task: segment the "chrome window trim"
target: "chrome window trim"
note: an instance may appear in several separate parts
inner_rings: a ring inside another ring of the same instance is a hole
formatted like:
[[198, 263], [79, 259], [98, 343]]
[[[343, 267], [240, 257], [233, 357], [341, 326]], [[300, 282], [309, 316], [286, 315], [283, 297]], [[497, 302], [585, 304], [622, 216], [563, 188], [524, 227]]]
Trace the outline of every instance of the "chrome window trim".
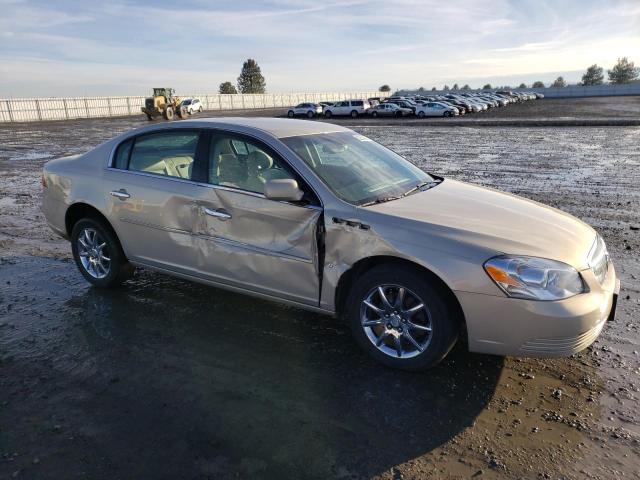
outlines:
[[[277, 148], [252, 134], [225, 127], [175, 127], [166, 125], [163, 129], [162, 125], [143, 132], [133, 132], [114, 144], [107, 159], [105, 169], [130, 174], [148, 176], [155, 178], [161, 178], [175, 181], [184, 182], [203, 187], [217, 188], [217, 189], [240, 193], [269, 200], [263, 194], [235, 188], [194, 181], [193, 180], [163, 175], [117, 168], [113, 166], [116, 152], [120, 145], [139, 136], [167, 131], [184, 130], [198, 130], [201, 134], [205, 132], [210, 133], [217, 131], [227, 132], [248, 137], [253, 139], [261, 143], [266, 143], [268, 147], [275, 151], [283, 161], [299, 175], [311, 189], [321, 205], [299, 205], [291, 202], [281, 201], [276, 202], [283, 203], [303, 208], [309, 208], [319, 210], [324, 210], [324, 202], [314, 186], [300, 172]], [[278, 141], [281, 146], [297, 158], [297, 155], [290, 149], [278, 138], [274, 137], [267, 132], [260, 131]]]
[[217, 190], [222, 190], [254, 197], [274, 202], [287, 204], [301, 208], [305, 208], [322, 211], [323, 207], [315, 205], [301, 205], [290, 202], [274, 200], [269, 199], [263, 194], [258, 193], [236, 188], [200, 182], [182, 178], [145, 172], [125, 170], [107, 166], [106, 171], [112, 171], [130, 175], [133, 175], [165, 180], [188, 184], [199, 187], [209, 188]]

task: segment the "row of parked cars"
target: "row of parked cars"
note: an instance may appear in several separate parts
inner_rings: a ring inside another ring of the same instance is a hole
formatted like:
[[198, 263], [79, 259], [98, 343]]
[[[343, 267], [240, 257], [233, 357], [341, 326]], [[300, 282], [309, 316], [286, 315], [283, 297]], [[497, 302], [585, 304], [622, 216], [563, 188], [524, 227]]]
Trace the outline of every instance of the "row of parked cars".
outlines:
[[543, 94], [532, 92], [495, 91], [497, 92], [457, 92], [444, 95], [430, 96], [414, 95], [379, 98], [345, 100], [336, 102], [302, 103], [288, 110], [288, 117], [303, 116], [310, 118], [321, 116], [329, 118], [333, 116], [346, 116], [357, 117], [362, 115], [404, 117], [408, 116], [427, 117], [449, 117], [474, 113], [482, 112], [492, 108], [503, 107], [512, 103], [521, 102], [544, 98]]

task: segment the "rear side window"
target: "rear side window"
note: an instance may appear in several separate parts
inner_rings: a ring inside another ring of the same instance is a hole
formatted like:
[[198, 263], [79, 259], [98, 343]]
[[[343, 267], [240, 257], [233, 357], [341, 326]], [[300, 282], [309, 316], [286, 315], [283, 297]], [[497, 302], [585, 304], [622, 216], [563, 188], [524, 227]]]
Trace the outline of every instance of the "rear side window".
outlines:
[[363, 101], [352, 101], [351, 104], [353, 106], [363, 106]]
[[120, 145], [117, 150], [114, 159], [112, 167], [120, 169], [127, 169], [128, 162], [132, 144], [134, 139], [130, 139]]
[[174, 131], [154, 133], [139, 136], [120, 145], [116, 153], [114, 167], [135, 171], [186, 179], [192, 179], [193, 164], [199, 137], [199, 132], [195, 131], [178, 130]]

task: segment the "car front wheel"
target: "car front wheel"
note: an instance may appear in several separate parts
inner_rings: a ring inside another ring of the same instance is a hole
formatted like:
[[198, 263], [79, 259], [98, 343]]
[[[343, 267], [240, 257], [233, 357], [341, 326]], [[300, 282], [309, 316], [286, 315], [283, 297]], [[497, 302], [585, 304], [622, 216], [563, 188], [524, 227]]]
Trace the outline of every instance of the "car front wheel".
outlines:
[[356, 110], [352, 110], [350, 114], [352, 118], [354, 118], [358, 117], [358, 112]]
[[314, 116], [314, 112], [310, 111], [307, 112], [307, 117], [309, 118], [313, 118]]
[[456, 310], [441, 288], [424, 275], [408, 267], [392, 265], [383, 265], [373, 268], [356, 280], [349, 295], [346, 313], [355, 340], [369, 355], [379, 362], [389, 367], [413, 371], [426, 369], [436, 365], [443, 359], [456, 342], [460, 321]]
[[418, 117], [420, 118], [424, 118], [425, 115], [424, 111], [419, 111], [418, 113]]
[[96, 287], [105, 288], [115, 287], [131, 277], [134, 268], [129, 264], [113, 231], [98, 220], [93, 218], [84, 218], [76, 223], [72, 229], [71, 238], [72, 251], [74, 259], [78, 268], [87, 281]]
[[294, 116], [294, 112], [290, 110], [291, 111], [288, 111], [287, 115], [289, 118], [293, 118]]
[[329, 109], [329, 111], [326, 111], [324, 114], [325, 117], [330, 118], [332, 117], [332, 113]]

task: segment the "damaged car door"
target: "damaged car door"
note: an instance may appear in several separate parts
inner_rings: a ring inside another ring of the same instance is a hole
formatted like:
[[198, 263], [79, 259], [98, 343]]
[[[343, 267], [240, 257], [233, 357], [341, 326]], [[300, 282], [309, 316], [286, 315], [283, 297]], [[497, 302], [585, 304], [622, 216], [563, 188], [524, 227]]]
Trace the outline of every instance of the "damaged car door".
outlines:
[[[308, 305], [319, 305], [319, 276], [317, 231], [322, 212], [319, 200], [280, 156], [260, 141], [234, 133], [212, 131], [209, 144], [208, 183], [212, 187], [198, 199], [194, 236], [196, 245], [198, 269], [211, 280]], [[264, 196], [264, 183], [277, 179], [295, 179], [306, 194], [301, 202], [276, 201]]]
[[192, 237], [192, 230], [195, 218], [193, 197], [199, 170], [205, 170], [196, 168], [198, 152], [202, 149], [200, 131], [196, 129], [172, 129], [165, 131], [146, 133], [128, 139], [120, 144], [115, 152], [111, 163], [104, 175], [106, 210], [116, 229], [129, 258], [137, 263], [157, 268], [168, 268], [175, 271], [190, 274], [195, 272]]

